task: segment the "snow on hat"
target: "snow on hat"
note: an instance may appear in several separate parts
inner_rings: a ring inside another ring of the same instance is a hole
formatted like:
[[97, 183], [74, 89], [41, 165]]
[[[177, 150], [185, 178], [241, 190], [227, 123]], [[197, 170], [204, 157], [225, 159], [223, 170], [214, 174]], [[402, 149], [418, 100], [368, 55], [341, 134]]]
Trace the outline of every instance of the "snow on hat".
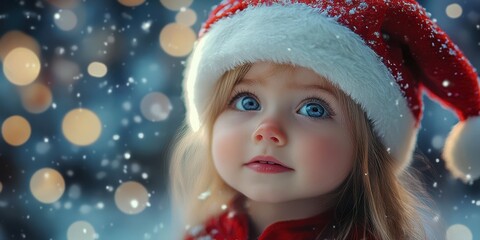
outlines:
[[401, 171], [411, 162], [423, 109], [422, 98], [422, 89], [440, 103], [456, 112], [459, 122], [453, 129], [446, 140], [444, 152], [447, 167], [453, 175], [466, 181], [480, 178], [480, 146], [477, 141], [480, 136], [480, 94], [476, 71], [449, 37], [430, 19], [427, 12], [415, 0], [348, 0], [342, 1], [320, 0], [227, 0], [216, 6], [203, 26], [185, 70], [184, 90], [189, 123], [193, 130], [198, 130], [200, 123], [199, 113], [204, 111], [216, 83], [223, 73], [237, 66], [258, 61], [271, 61], [277, 63], [287, 63], [308, 68], [325, 77], [341, 89], [362, 107], [373, 124], [374, 130], [385, 146], [401, 164]]

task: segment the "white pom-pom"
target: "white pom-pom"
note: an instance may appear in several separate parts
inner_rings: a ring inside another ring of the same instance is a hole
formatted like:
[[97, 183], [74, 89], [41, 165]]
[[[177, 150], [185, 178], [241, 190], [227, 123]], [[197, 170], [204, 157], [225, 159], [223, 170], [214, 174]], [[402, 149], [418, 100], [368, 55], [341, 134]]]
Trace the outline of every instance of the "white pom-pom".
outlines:
[[480, 178], [480, 117], [471, 117], [464, 121], [462, 121], [456, 124], [451, 131], [446, 140], [443, 152], [443, 156], [446, 162], [447, 169], [456, 177], [461, 178], [465, 183]]

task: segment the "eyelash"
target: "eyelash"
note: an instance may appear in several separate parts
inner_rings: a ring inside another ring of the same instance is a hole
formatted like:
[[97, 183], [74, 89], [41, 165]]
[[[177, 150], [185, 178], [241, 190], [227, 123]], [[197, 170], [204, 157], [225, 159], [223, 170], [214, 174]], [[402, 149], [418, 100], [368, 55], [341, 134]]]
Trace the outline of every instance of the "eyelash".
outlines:
[[[306, 98], [302, 101], [302, 104], [304, 104], [308, 102], [312, 102], [321, 104], [326, 110], [328, 112], [328, 116], [324, 118], [333, 118], [334, 115], [335, 117], [335, 113], [332, 108], [330, 103], [326, 100], [317, 96], [311, 96]], [[319, 119], [317, 118], [311, 117], [311, 118], [315, 119]]]
[[[247, 91], [249, 90], [237, 89], [239, 90], [235, 90], [232, 95], [235, 97], [232, 97], [228, 104], [228, 106], [230, 106], [239, 98], [245, 96], [256, 96], [256, 94], [255, 92]], [[258, 102], [258, 99], [257, 100]]]
[[[331, 118], [336, 115], [335, 114], [335, 113], [331, 107], [331, 104], [326, 100], [322, 98], [320, 98], [316, 96], [310, 96], [301, 101], [303, 102], [301, 103], [309, 102], [313, 102], [321, 104], [326, 110], [329, 114], [329, 116], [325, 118]], [[258, 99], [254, 96], [256, 96], [256, 93], [252, 91], [240, 89], [233, 91], [233, 96], [229, 102], [227, 106], [231, 107], [233, 103], [241, 97], [246, 96], [251, 96], [255, 98], [258, 102]], [[312, 118], [317, 119], [319, 118], [309, 117]]]

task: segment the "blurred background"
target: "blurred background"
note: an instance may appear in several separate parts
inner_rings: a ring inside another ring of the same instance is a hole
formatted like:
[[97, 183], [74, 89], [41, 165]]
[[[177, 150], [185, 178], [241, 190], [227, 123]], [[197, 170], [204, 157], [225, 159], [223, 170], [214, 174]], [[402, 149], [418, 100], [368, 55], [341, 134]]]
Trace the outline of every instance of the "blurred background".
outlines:
[[[167, 190], [168, 180], [168, 152], [175, 132], [183, 121], [185, 110], [181, 96], [181, 80], [186, 58], [191, 50], [201, 24], [217, 1], [177, 0], [0, 0], [0, 60], [2, 68], [0, 75], [0, 239], [171, 239], [170, 225], [171, 221], [170, 204]], [[425, 113], [418, 139], [417, 158], [413, 166], [421, 172], [427, 188], [438, 208], [434, 221], [441, 219], [447, 224], [442, 234], [449, 239], [480, 239], [480, 181], [465, 183], [455, 179], [446, 171], [440, 154], [446, 136], [458, 118], [425, 96]], [[480, 1], [468, 0], [419, 1], [460, 48], [476, 68], [480, 67]]]

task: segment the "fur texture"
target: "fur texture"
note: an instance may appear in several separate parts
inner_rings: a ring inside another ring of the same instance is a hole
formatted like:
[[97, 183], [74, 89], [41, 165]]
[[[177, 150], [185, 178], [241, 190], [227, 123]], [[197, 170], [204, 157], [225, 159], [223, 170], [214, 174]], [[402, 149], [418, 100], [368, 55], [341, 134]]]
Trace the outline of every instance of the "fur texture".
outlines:
[[480, 135], [480, 117], [471, 117], [462, 122], [457, 123], [450, 132], [446, 140], [443, 152], [444, 158], [446, 162], [446, 166], [455, 177], [459, 177], [465, 182], [471, 181], [480, 177], [480, 148], [478, 142]]

